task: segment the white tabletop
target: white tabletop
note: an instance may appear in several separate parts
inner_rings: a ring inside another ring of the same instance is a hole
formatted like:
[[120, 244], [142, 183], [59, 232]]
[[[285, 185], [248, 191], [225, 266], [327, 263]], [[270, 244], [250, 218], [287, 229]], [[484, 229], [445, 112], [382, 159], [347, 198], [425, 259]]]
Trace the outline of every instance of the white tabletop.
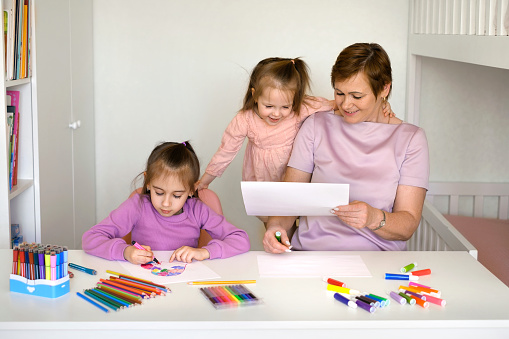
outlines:
[[[372, 278], [342, 278], [348, 287], [384, 296], [387, 290], [397, 290], [402, 281], [384, 280], [384, 274], [411, 262], [419, 262], [419, 267], [432, 269], [432, 275], [421, 278], [420, 283], [439, 289], [447, 303], [444, 308], [433, 304], [427, 309], [416, 306], [400, 305], [392, 301], [390, 305], [371, 314], [361, 309], [350, 309], [334, 299], [321, 278], [263, 278], [258, 275], [257, 255], [261, 252], [252, 251], [232, 258], [203, 261], [206, 265], [221, 276], [221, 280], [257, 279], [257, 283], [245, 285], [265, 302], [261, 305], [230, 309], [216, 310], [199, 292], [199, 286], [192, 286], [182, 283], [168, 285], [173, 293], [145, 301], [143, 305], [115, 312], [105, 313], [78, 298], [75, 292], [94, 287], [100, 278], [109, 278], [108, 270], [129, 274], [118, 262], [104, 260], [78, 251], [70, 251], [68, 261], [98, 270], [98, 275], [94, 276], [77, 271], [71, 281], [71, 293], [56, 299], [50, 299], [9, 292], [9, 275], [12, 265], [12, 250], [0, 250], [0, 267], [5, 276], [0, 281], [0, 337], [9, 334], [16, 339], [21, 334], [36, 334], [38, 339], [58, 335], [70, 335], [74, 338], [95, 338], [119, 335], [125, 338], [149, 335], [173, 334], [182, 337], [192, 337], [199, 335], [222, 338], [233, 336], [247, 338], [265, 335], [299, 338], [326, 337], [340, 333], [364, 337], [380, 336], [383, 331], [418, 338], [427, 338], [431, 335], [460, 335], [464, 338], [475, 338], [488, 334], [493, 338], [509, 338], [509, 288], [500, 281], [466, 252], [339, 252], [345, 255], [359, 255], [371, 273]], [[305, 256], [307, 252], [293, 252], [284, 255]], [[339, 254], [337, 252], [313, 252], [319, 255]]]

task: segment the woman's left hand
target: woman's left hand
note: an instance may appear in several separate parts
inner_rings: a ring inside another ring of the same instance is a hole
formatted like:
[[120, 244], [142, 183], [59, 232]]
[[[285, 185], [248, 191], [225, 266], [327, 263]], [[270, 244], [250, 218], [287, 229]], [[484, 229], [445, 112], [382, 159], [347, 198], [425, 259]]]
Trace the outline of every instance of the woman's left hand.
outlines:
[[379, 210], [362, 201], [353, 201], [348, 205], [338, 206], [331, 210], [331, 213], [335, 215], [346, 224], [357, 229], [361, 229], [370, 226], [377, 226], [381, 220], [378, 214]]

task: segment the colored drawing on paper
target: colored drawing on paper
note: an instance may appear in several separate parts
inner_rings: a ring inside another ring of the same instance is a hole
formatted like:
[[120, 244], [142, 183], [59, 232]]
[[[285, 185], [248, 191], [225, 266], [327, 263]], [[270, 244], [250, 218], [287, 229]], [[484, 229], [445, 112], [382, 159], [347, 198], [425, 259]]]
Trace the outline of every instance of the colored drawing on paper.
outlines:
[[182, 274], [185, 271], [186, 265], [182, 266], [180, 265], [176, 265], [169, 268], [163, 268], [160, 266], [156, 265], [154, 261], [144, 264], [140, 265], [144, 268], [150, 270], [152, 274], [159, 276], [174, 276]]

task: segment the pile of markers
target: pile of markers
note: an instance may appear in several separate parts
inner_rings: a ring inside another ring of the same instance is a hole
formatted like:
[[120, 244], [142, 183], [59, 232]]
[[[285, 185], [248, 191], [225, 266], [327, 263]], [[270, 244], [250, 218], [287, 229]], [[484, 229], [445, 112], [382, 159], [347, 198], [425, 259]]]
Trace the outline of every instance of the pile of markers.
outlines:
[[209, 287], [199, 288], [202, 294], [216, 309], [220, 309], [233, 307], [248, 306], [260, 304], [262, 301], [257, 297], [246, 287], [242, 284], [235, 285], [230, 285]]
[[407, 265], [401, 268], [400, 271], [402, 273], [386, 273], [385, 275], [385, 279], [388, 280], [405, 280], [418, 281], [420, 276], [430, 275], [432, 270], [428, 269], [417, 270], [413, 270], [417, 265], [418, 264], [414, 262]]
[[399, 285], [399, 293], [393, 291], [389, 292], [390, 296], [394, 299], [401, 304], [407, 304], [414, 305], [416, 304], [424, 308], [429, 308], [430, 303], [442, 306], [446, 306], [446, 300], [440, 298], [442, 293], [439, 290], [420, 284], [414, 282], [410, 282], [408, 286]]
[[377, 309], [385, 307], [390, 304], [390, 300], [386, 298], [370, 293], [362, 293], [357, 290], [347, 288], [345, 283], [331, 278], [323, 278], [324, 281], [328, 283], [327, 290], [335, 292], [334, 297], [335, 299], [352, 308], [361, 308], [371, 313], [375, 312]]
[[424, 308], [428, 308], [431, 303], [441, 306], [445, 306], [446, 301], [440, 298], [441, 296], [441, 292], [428, 286], [423, 285], [415, 282], [419, 279], [420, 276], [431, 275], [431, 269], [413, 270], [418, 264], [414, 262], [405, 266], [400, 269], [401, 274], [385, 273], [385, 280], [409, 280], [408, 286], [400, 285], [397, 292], [393, 291], [387, 292], [392, 298], [402, 305], [405, 304], [415, 305], [416, 304]]
[[35, 243], [29, 244], [24, 243], [14, 248], [13, 255], [12, 274], [20, 276], [30, 280], [36, 280], [40, 279], [49, 280], [57, 280], [66, 277], [68, 274], [67, 268], [68, 256], [68, 251], [66, 247], [61, 246], [37, 244]]
[[163, 296], [172, 290], [162, 285], [156, 284], [150, 281], [114, 272], [108, 271], [107, 272], [118, 276], [112, 276], [108, 279], [100, 279], [95, 288], [85, 290], [83, 294], [77, 291], [77, 295], [105, 312], [109, 312], [110, 309], [116, 311], [142, 304], [145, 299], [153, 298], [157, 296]]

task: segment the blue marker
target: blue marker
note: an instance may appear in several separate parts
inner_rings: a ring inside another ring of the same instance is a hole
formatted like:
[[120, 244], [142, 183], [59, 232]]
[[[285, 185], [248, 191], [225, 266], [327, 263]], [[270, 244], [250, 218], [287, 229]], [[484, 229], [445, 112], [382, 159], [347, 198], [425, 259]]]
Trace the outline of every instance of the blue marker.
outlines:
[[62, 278], [62, 254], [59, 248], [56, 251], [56, 257], [57, 255], [56, 262], [56, 278], [57, 280], [61, 278]]
[[63, 276], [67, 276], [68, 274], [68, 251], [67, 247], [64, 247], [63, 250], [63, 263], [64, 271]]
[[419, 277], [418, 276], [414, 276], [410, 274], [400, 274], [386, 273], [385, 275], [385, 279], [388, 280], [406, 280], [417, 281]]
[[357, 308], [358, 306], [355, 302], [349, 299], [338, 293], [335, 293], [334, 296], [335, 299], [352, 308]]
[[81, 266], [71, 263], [68, 264], [71, 268], [82, 271], [91, 275], [97, 275], [97, 271], [92, 269]]

